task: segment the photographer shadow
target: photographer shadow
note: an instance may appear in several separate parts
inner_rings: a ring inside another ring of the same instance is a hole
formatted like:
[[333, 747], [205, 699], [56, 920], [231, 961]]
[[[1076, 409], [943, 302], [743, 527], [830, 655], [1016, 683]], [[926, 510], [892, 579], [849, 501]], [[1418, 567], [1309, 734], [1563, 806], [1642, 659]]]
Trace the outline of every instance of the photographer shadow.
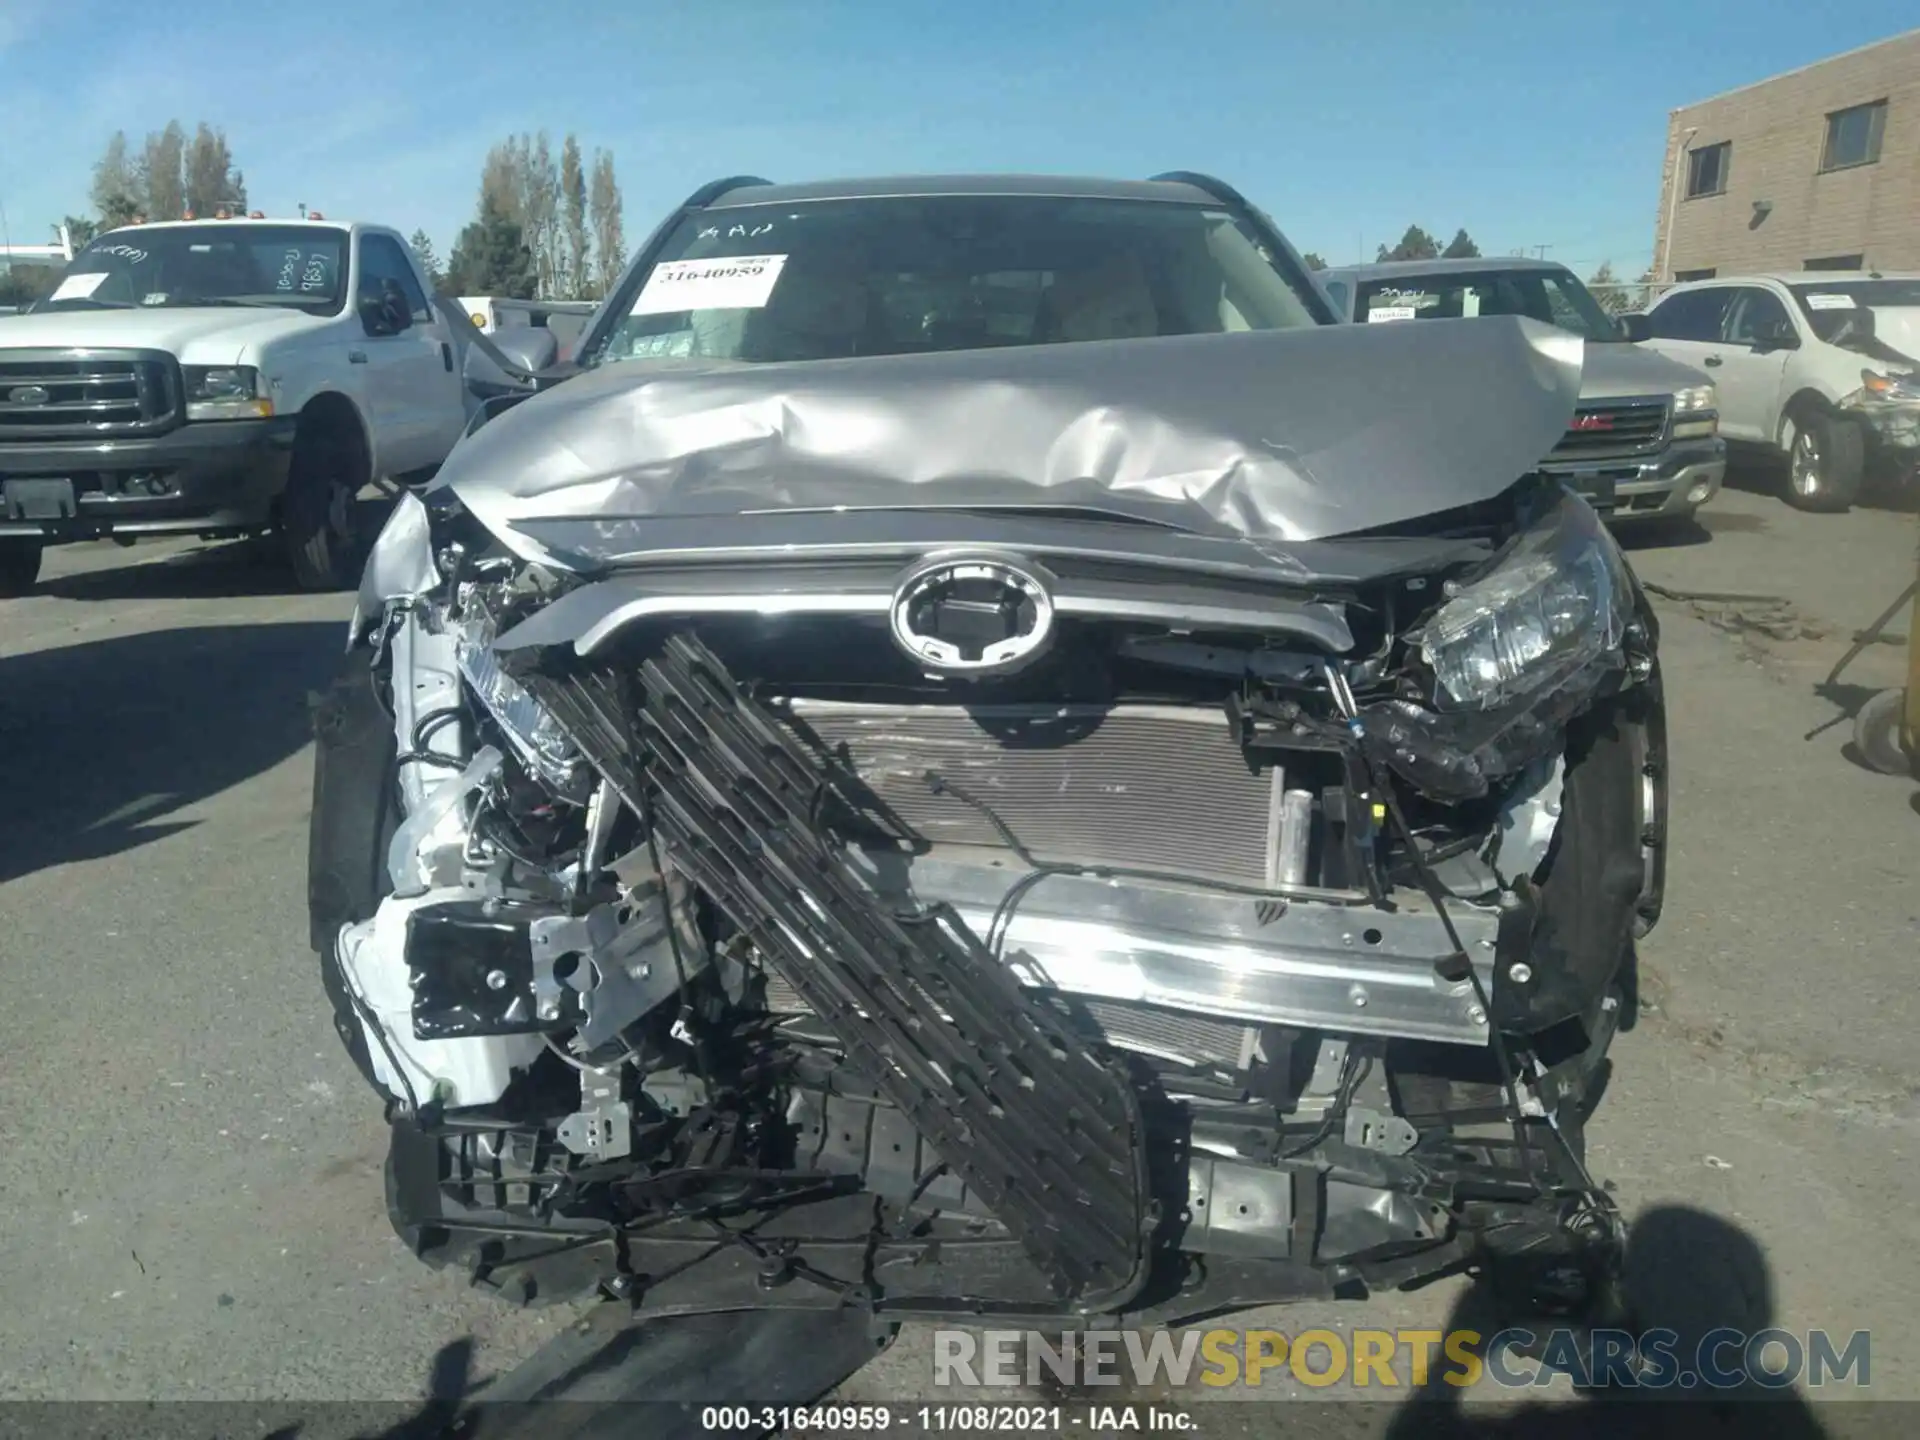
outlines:
[[[1447, 1382], [1451, 1367], [1435, 1368], [1388, 1425], [1386, 1440], [1445, 1437], [1504, 1440], [1538, 1436], [1569, 1440], [1628, 1435], [1710, 1440], [1753, 1436], [1776, 1440], [1829, 1440], [1831, 1433], [1795, 1386], [1768, 1386], [1749, 1379], [1725, 1388], [1712, 1387], [1695, 1370], [1694, 1359], [1709, 1335], [1724, 1329], [1753, 1335], [1774, 1325], [1772, 1276], [1763, 1251], [1751, 1234], [1719, 1217], [1682, 1205], [1649, 1209], [1629, 1230], [1624, 1279], [1632, 1332], [1671, 1331], [1679, 1378], [1655, 1388], [1602, 1383], [1577, 1386], [1574, 1398], [1497, 1400], [1464, 1404], [1465, 1387]], [[1470, 1330], [1482, 1337], [1472, 1351], [1485, 1363], [1487, 1340], [1504, 1329], [1523, 1328], [1543, 1338], [1568, 1321], [1516, 1315], [1486, 1285], [1474, 1285], [1447, 1318], [1447, 1331]], [[1508, 1373], [1532, 1374], [1535, 1361], [1507, 1359]], [[1717, 1358], [1722, 1371], [1736, 1366], [1738, 1350], [1730, 1345]], [[1474, 1389], [1483, 1392], [1497, 1381], [1485, 1375]]]

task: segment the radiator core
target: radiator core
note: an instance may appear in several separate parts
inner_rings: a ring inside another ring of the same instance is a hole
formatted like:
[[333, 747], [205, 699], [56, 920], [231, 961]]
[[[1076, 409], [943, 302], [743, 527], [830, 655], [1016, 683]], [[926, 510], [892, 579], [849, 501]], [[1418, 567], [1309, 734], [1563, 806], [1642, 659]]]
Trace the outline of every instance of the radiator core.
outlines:
[[[1220, 710], [1151, 705], [1089, 706], [916, 706], [797, 700], [787, 705], [788, 720], [806, 741], [838, 756], [912, 832], [930, 843], [1006, 847], [993, 819], [962, 796], [983, 802], [1030, 853], [1044, 861], [1112, 865], [1256, 886], [1271, 885], [1279, 874], [1283, 778], [1279, 768], [1251, 769]], [[953, 787], [942, 794], [933, 777]]]

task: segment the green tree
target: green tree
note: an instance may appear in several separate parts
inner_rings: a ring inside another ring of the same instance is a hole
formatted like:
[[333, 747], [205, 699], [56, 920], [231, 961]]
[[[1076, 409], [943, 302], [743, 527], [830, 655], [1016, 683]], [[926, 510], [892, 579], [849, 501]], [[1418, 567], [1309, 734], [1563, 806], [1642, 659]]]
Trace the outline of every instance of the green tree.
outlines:
[[596, 150], [590, 177], [588, 202], [595, 260], [595, 284], [591, 294], [583, 298], [601, 298], [608, 294], [617, 282], [626, 262], [622, 192], [615, 176], [613, 155], [609, 152]]
[[1587, 283], [1599, 304], [1611, 314], [1618, 315], [1643, 310], [1649, 302], [1649, 287], [1654, 277], [1651, 269], [1644, 271], [1637, 281], [1629, 282], [1620, 281], [1608, 261], [1602, 263], [1589, 278]]
[[145, 208], [145, 192], [135, 163], [130, 156], [125, 131], [118, 131], [111, 137], [101, 158], [94, 164], [90, 198], [105, 228], [116, 228], [128, 223]]
[[579, 299], [586, 295], [592, 284], [589, 268], [590, 239], [588, 228], [588, 202], [585, 173], [577, 137], [570, 133], [564, 139], [561, 166], [561, 197], [563, 208], [566, 252], [565, 275], [565, 298]]
[[1424, 260], [1436, 258], [1440, 255], [1440, 247], [1433, 236], [1417, 225], [1410, 225], [1398, 243], [1390, 249], [1383, 245], [1378, 247], [1377, 262], [1412, 260]]
[[423, 229], [416, 229], [410, 238], [409, 244], [438, 293], [444, 293], [444, 283], [447, 277], [439, 261], [430, 238]]
[[1443, 258], [1479, 258], [1482, 252], [1464, 229], [1460, 228], [1441, 254]]
[[1305, 252], [1302, 257], [1303, 261], [1309, 270], [1317, 271], [1328, 268], [1327, 263], [1317, 252]]
[[76, 251], [91, 241], [102, 229], [101, 225], [89, 217], [69, 215], [62, 222], [67, 232], [69, 242]]
[[143, 151], [135, 166], [144, 211], [151, 221], [181, 220], [186, 211], [186, 180], [184, 172], [186, 137], [184, 129], [177, 120], [171, 120], [161, 131], [148, 133]]
[[539, 278], [534, 256], [526, 243], [521, 225], [504, 212], [494, 194], [483, 194], [479, 216], [463, 230], [455, 246], [449, 268], [449, 279], [460, 287], [459, 293], [526, 299], [536, 298]]
[[211, 217], [223, 207], [244, 214], [246, 206], [244, 179], [234, 166], [232, 154], [224, 133], [201, 121], [185, 149], [182, 161], [182, 188], [185, 210], [201, 218]]

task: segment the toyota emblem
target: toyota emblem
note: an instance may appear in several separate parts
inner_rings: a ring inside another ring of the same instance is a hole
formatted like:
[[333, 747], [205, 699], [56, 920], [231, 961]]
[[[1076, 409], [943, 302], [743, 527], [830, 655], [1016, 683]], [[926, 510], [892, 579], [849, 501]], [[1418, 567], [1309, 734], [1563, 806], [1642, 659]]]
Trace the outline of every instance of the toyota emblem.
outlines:
[[1053, 639], [1056, 611], [1045, 572], [1021, 560], [990, 554], [931, 555], [904, 573], [896, 587], [890, 609], [890, 634], [901, 651], [929, 673], [957, 678], [988, 678], [1014, 673], [1042, 655]]
[[35, 406], [44, 405], [50, 399], [50, 393], [45, 387], [38, 385], [24, 385], [15, 387], [7, 392], [7, 398], [11, 403], [27, 406]]

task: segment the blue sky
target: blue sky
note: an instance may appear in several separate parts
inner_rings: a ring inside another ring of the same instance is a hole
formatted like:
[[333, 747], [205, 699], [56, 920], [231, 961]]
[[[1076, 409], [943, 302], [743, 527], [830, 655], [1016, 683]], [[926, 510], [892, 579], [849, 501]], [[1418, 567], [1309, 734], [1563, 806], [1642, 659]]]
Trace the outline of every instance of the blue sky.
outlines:
[[1491, 0], [1351, 0], [1306, 6], [1279, 0], [1060, 0], [809, 0], [663, 4], [637, 0], [334, 0], [304, 7], [178, 7], [121, 0], [0, 0], [0, 204], [15, 242], [41, 242], [60, 215], [84, 210], [91, 164], [116, 128], [137, 139], [174, 117], [224, 126], [258, 208], [289, 215], [301, 201], [332, 214], [427, 229], [443, 256], [474, 208], [481, 161], [490, 142], [510, 132], [545, 128], [615, 152], [630, 244], [702, 181], [745, 171], [783, 180], [954, 168], [1139, 175], [1186, 167], [1224, 176], [1269, 211], [1300, 247], [1345, 262], [1417, 222], [1445, 238], [1464, 225], [1489, 254], [1537, 246], [1586, 273], [1603, 260], [1636, 274], [1650, 256], [1667, 111], [1673, 107], [1897, 33], [1900, 6], [1825, 7], [1818, 16], [1787, 0], [1679, 0], [1632, 6], [1529, 7]]

